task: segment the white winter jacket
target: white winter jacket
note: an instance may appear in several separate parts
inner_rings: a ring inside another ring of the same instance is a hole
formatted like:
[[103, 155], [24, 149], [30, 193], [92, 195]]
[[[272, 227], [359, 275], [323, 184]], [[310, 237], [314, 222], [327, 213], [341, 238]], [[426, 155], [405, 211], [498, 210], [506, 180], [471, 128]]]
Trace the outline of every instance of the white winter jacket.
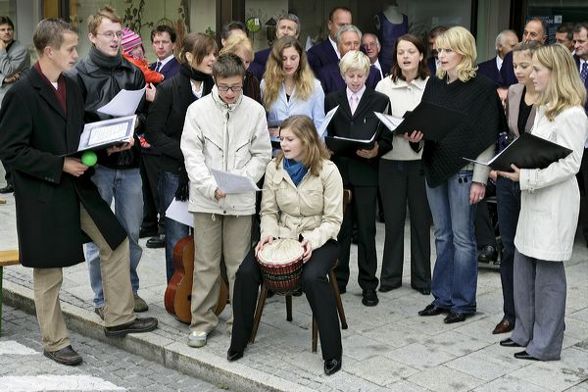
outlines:
[[196, 212], [238, 216], [255, 214], [255, 192], [239, 194], [230, 194], [217, 201], [214, 195], [218, 185], [211, 173], [211, 168], [249, 177], [256, 182], [260, 180], [271, 157], [271, 146], [264, 107], [242, 94], [235, 104], [228, 105], [221, 100], [215, 85], [210, 94], [194, 102], [188, 107], [180, 144], [190, 182], [189, 203], [189, 211]]

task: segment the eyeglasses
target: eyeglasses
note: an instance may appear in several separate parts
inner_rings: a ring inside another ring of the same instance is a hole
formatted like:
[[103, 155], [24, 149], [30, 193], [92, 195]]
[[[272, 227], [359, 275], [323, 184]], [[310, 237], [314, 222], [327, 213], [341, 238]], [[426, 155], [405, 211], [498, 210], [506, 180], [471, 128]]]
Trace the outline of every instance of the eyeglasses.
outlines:
[[123, 37], [123, 33], [122, 31], [112, 32], [114, 31], [109, 31], [105, 33], [98, 33], [95, 35], [101, 35], [107, 38], [108, 39], [112, 40], [115, 36], [119, 39]]
[[447, 48], [438, 48], [436, 49], [437, 53], [438, 54], [442, 54], [440, 53], [445, 52], [446, 54], [450, 54], [453, 53], [453, 49]]
[[240, 86], [221, 86], [217, 85], [218, 91], [224, 93], [229, 91], [230, 90], [235, 93], [238, 93], [242, 91], [244, 87]]

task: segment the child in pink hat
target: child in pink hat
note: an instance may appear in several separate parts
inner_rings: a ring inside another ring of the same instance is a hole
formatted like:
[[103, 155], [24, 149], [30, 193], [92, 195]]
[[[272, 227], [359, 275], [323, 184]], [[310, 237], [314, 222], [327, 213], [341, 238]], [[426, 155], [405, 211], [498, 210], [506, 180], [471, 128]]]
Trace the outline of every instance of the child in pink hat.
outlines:
[[157, 84], [164, 80], [164, 75], [153, 70], [149, 69], [147, 61], [144, 56], [144, 49], [141, 37], [136, 33], [130, 29], [125, 27], [123, 30], [123, 35], [121, 41], [121, 45], [123, 53], [123, 57], [136, 66], [143, 72], [147, 84], [152, 83]]

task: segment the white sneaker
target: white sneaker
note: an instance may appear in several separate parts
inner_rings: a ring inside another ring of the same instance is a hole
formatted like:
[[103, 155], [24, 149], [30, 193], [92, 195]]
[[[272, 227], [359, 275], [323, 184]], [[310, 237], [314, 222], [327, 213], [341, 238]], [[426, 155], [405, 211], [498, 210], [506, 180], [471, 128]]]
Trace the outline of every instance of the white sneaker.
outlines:
[[189, 335], [188, 338], [187, 345], [191, 347], [199, 348], [205, 346], [207, 342], [207, 333], [205, 332], [192, 331]]

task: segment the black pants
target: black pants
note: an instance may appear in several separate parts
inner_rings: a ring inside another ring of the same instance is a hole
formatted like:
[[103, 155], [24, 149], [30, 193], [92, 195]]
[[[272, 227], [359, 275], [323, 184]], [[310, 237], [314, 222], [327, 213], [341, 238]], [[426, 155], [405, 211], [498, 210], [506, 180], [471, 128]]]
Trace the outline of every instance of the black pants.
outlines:
[[143, 209], [143, 220], [141, 228], [145, 230], [158, 230], [159, 233], [163, 233], [164, 212], [159, 211], [160, 201], [160, 197], [158, 191], [159, 176], [161, 171], [159, 163], [159, 155], [142, 154], [140, 169], [141, 179], [142, 177], [143, 199], [144, 206]]
[[404, 258], [404, 232], [407, 203], [410, 215], [411, 243], [411, 286], [416, 289], [431, 289], [430, 237], [431, 215], [426, 194], [425, 181], [421, 160], [407, 161], [396, 161], [381, 159], [379, 169], [380, 191], [382, 197], [385, 222], [385, 239], [380, 282], [381, 287], [396, 287], [401, 286], [402, 282]]
[[3, 161], [2, 164], [4, 168], [5, 172], [5, 178], [7, 185], [8, 186], [12, 186], [13, 184], [12, 180], [10, 167]]
[[352, 194], [351, 202], [346, 210], [338, 237], [340, 246], [339, 263], [336, 270], [336, 274], [339, 287], [346, 288], [350, 275], [349, 263], [353, 221], [355, 219], [357, 223], [358, 233], [358, 268], [359, 270], [358, 279], [360, 287], [364, 290], [375, 290], [378, 285], [378, 280], [376, 276], [377, 262], [377, 258], [375, 242], [376, 230], [376, 209], [378, 186], [357, 186], [349, 185], [344, 187], [351, 190]]
[[581, 197], [580, 209], [580, 213], [579, 218], [582, 230], [583, 235], [588, 247], [588, 149], [584, 149], [584, 153], [582, 157], [581, 166], [579, 171], [576, 176], [578, 181]]
[[[320, 248], [313, 250], [311, 258], [304, 266], [302, 272], [301, 283], [318, 325], [323, 360], [327, 360], [336, 358], [340, 359], [342, 354], [341, 335], [334, 293], [327, 277], [337, 258], [339, 247], [335, 240], [330, 240]], [[252, 249], [238, 269], [234, 286], [233, 305], [233, 326], [231, 340], [231, 351], [243, 351], [248, 343], [253, 327], [254, 316], [257, 300], [259, 287], [262, 281], [262, 276], [259, 268], [255, 260], [255, 250]]]

